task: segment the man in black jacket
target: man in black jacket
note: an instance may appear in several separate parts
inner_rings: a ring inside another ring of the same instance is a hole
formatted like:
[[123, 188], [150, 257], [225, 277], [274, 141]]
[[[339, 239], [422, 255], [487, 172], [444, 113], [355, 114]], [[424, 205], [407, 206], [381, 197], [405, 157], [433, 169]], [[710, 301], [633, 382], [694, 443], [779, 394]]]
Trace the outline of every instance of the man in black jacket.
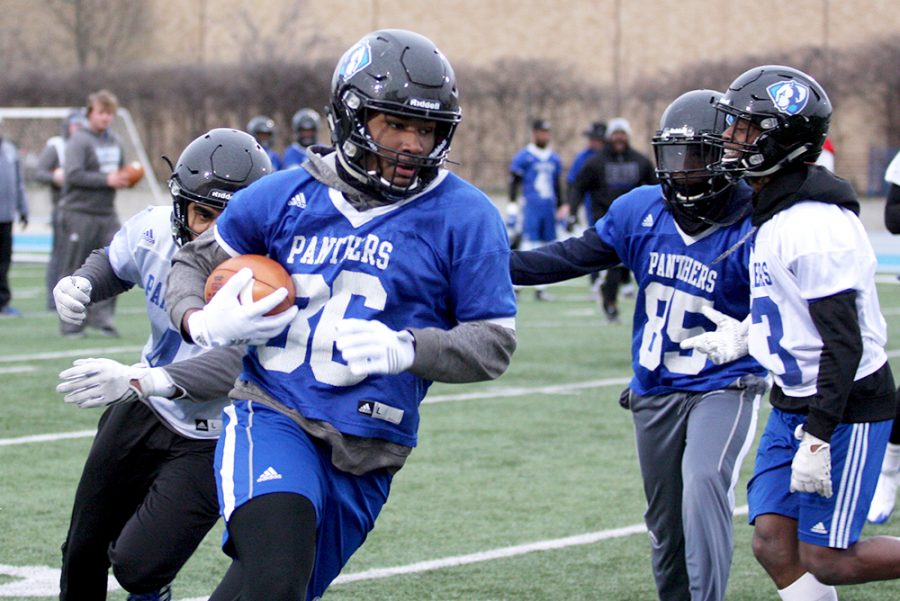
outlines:
[[[631, 127], [626, 119], [616, 118], [609, 122], [606, 132], [606, 143], [603, 149], [586, 161], [570, 190], [568, 214], [575, 215], [585, 195], [590, 194], [592, 210], [592, 224], [604, 216], [615, 199], [638, 186], [658, 183], [652, 164], [648, 158], [630, 147]], [[629, 273], [627, 268], [620, 266], [607, 270], [605, 281], [601, 286], [602, 307], [607, 318], [612, 323], [618, 322], [617, 294], [620, 284], [629, 283]]]

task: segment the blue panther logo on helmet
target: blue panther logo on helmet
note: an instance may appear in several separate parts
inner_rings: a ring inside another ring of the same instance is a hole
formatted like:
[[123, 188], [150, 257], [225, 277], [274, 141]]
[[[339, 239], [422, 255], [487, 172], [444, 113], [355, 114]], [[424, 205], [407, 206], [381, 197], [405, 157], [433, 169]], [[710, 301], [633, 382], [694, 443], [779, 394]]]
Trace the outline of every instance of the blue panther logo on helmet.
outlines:
[[776, 109], [780, 112], [792, 116], [798, 114], [806, 105], [808, 101], [810, 93], [809, 87], [804, 84], [797, 81], [785, 80], [770, 85], [766, 89]]
[[344, 79], [348, 79], [369, 65], [372, 62], [371, 49], [368, 41], [363, 41], [346, 53], [344, 61], [340, 66], [338, 71], [340, 76]]

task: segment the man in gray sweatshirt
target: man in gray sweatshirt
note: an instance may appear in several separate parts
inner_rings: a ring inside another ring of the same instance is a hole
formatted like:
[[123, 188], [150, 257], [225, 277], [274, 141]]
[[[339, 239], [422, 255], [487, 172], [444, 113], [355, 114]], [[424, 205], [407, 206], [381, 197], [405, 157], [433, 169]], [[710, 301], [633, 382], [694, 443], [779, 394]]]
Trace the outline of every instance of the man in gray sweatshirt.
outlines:
[[[64, 186], [59, 208], [59, 227], [62, 239], [60, 244], [61, 254], [58, 268], [60, 277], [69, 276], [79, 267], [93, 250], [107, 246], [121, 225], [114, 209], [116, 190], [128, 186], [128, 179], [118, 171], [124, 163], [124, 152], [118, 137], [110, 129], [118, 107], [117, 98], [107, 90], [101, 90], [89, 95], [86, 110], [88, 125], [72, 135], [66, 146]], [[90, 305], [85, 323], [78, 325], [61, 322], [61, 334], [67, 337], [83, 337], [85, 325], [94, 327], [104, 336], [119, 336], [113, 324], [114, 298]]]

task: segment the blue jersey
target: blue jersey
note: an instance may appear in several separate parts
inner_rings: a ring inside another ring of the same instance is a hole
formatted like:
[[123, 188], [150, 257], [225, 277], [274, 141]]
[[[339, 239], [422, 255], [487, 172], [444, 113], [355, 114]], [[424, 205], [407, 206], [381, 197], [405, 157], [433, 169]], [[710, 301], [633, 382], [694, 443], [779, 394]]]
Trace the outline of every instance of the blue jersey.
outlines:
[[557, 198], [555, 185], [562, 172], [562, 165], [560, 157], [556, 152], [549, 148], [540, 149], [535, 144], [530, 144], [515, 155], [510, 166], [510, 172], [521, 177], [523, 181], [523, 195], [526, 201], [526, 211], [530, 202], [534, 205], [549, 205], [555, 207]]
[[[709, 320], [701, 313], [701, 307], [710, 306], [739, 320], [748, 316], [750, 295], [749, 269], [750, 241], [740, 243], [751, 227], [749, 216], [734, 226], [718, 228], [693, 238], [678, 230], [671, 212], [666, 208], [660, 185], [639, 187], [619, 197], [595, 227], [603, 243], [614, 249], [624, 265], [633, 271], [639, 287], [634, 316], [632, 349], [634, 377], [632, 383], [633, 390], [640, 395], [664, 394], [676, 391], [708, 391], [730, 386], [740, 376], [750, 373], [764, 377], [767, 372], [750, 356], [717, 367], [696, 349], [682, 350], [679, 345], [681, 341], [711, 329]], [[713, 261], [736, 245], [737, 249], [717, 264]], [[750, 195], [749, 188], [741, 184], [734, 194]]]
[[261, 146], [265, 151], [269, 157], [272, 164], [273, 172], [278, 171], [282, 169], [282, 161], [280, 156], [277, 151], [271, 148], [266, 146]]
[[285, 149], [282, 169], [292, 169], [300, 166], [306, 159], [306, 147], [302, 147], [297, 142], [293, 142], [289, 147]]
[[345, 434], [384, 439], [408, 446], [415, 446], [419, 405], [431, 383], [407, 372], [396, 375], [354, 376], [334, 346], [336, 324], [345, 317], [378, 320], [395, 330], [431, 327], [449, 329], [462, 322], [489, 320], [512, 323], [517, 308], [508, 269], [509, 251], [506, 233], [499, 212], [482, 192], [445, 170], [422, 193], [391, 205], [357, 212], [339, 192], [315, 180], [305, 169], [280, 172], [264, 178], [234, 196], [216, 224], [216, 239], [231, 254], [265, 254], [280, 262], [293, 276], [300, 312], [286, 332], [263, 346], [251, 347], [244, 361], [242, 378], [256, 383], [276, 399], [310, 419], [325, 420]]

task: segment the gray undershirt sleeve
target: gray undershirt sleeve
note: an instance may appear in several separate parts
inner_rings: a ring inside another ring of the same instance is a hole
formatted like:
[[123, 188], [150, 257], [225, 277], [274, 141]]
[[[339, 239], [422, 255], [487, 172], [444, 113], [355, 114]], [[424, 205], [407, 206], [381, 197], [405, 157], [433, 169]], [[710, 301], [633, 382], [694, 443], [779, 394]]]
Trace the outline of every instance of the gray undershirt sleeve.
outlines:
[[195, 402], [204, 402], [218, 400], [227, 397], [241, 371], [242, 365], [242, 358], [246, 350], [245, 346], [230, 346], [216, 348], [197, 356], [170, 364], [163, 367], [175, 385], [183, 391], [183, 396]]
[[202, 309], [205, 304], [203, 293], [207, 277], [215, 267], [231, 257], [216, 241], [213, 227], [192, 242], [184, 246], [173, 256], [171, 269], [167, 280], [165, 302], [169, 310], [170, 318], [175, 327], [180, 329], [185, 340], [191, 341], [181, 327], [184, 315], [189, 309]]
[[97, 302], [111, 298], [130, 290], [134, 284], [124, 281], [117, 276], [111, 264], [105, 248], [92, 251], [82, 266], [75, 271], [72, 275], [87, 278], [91, 283], [91, 302]]
[[448, 331], [437, 328], [409, 328], [416, 341], [415, 361], [409, 371], [419, 377], [434, 381], [450, 383], [474, 382], [495, 379], [505, 372], [509, 364], [517, 342], [515, 330], [485, 321], [462, 323]]

